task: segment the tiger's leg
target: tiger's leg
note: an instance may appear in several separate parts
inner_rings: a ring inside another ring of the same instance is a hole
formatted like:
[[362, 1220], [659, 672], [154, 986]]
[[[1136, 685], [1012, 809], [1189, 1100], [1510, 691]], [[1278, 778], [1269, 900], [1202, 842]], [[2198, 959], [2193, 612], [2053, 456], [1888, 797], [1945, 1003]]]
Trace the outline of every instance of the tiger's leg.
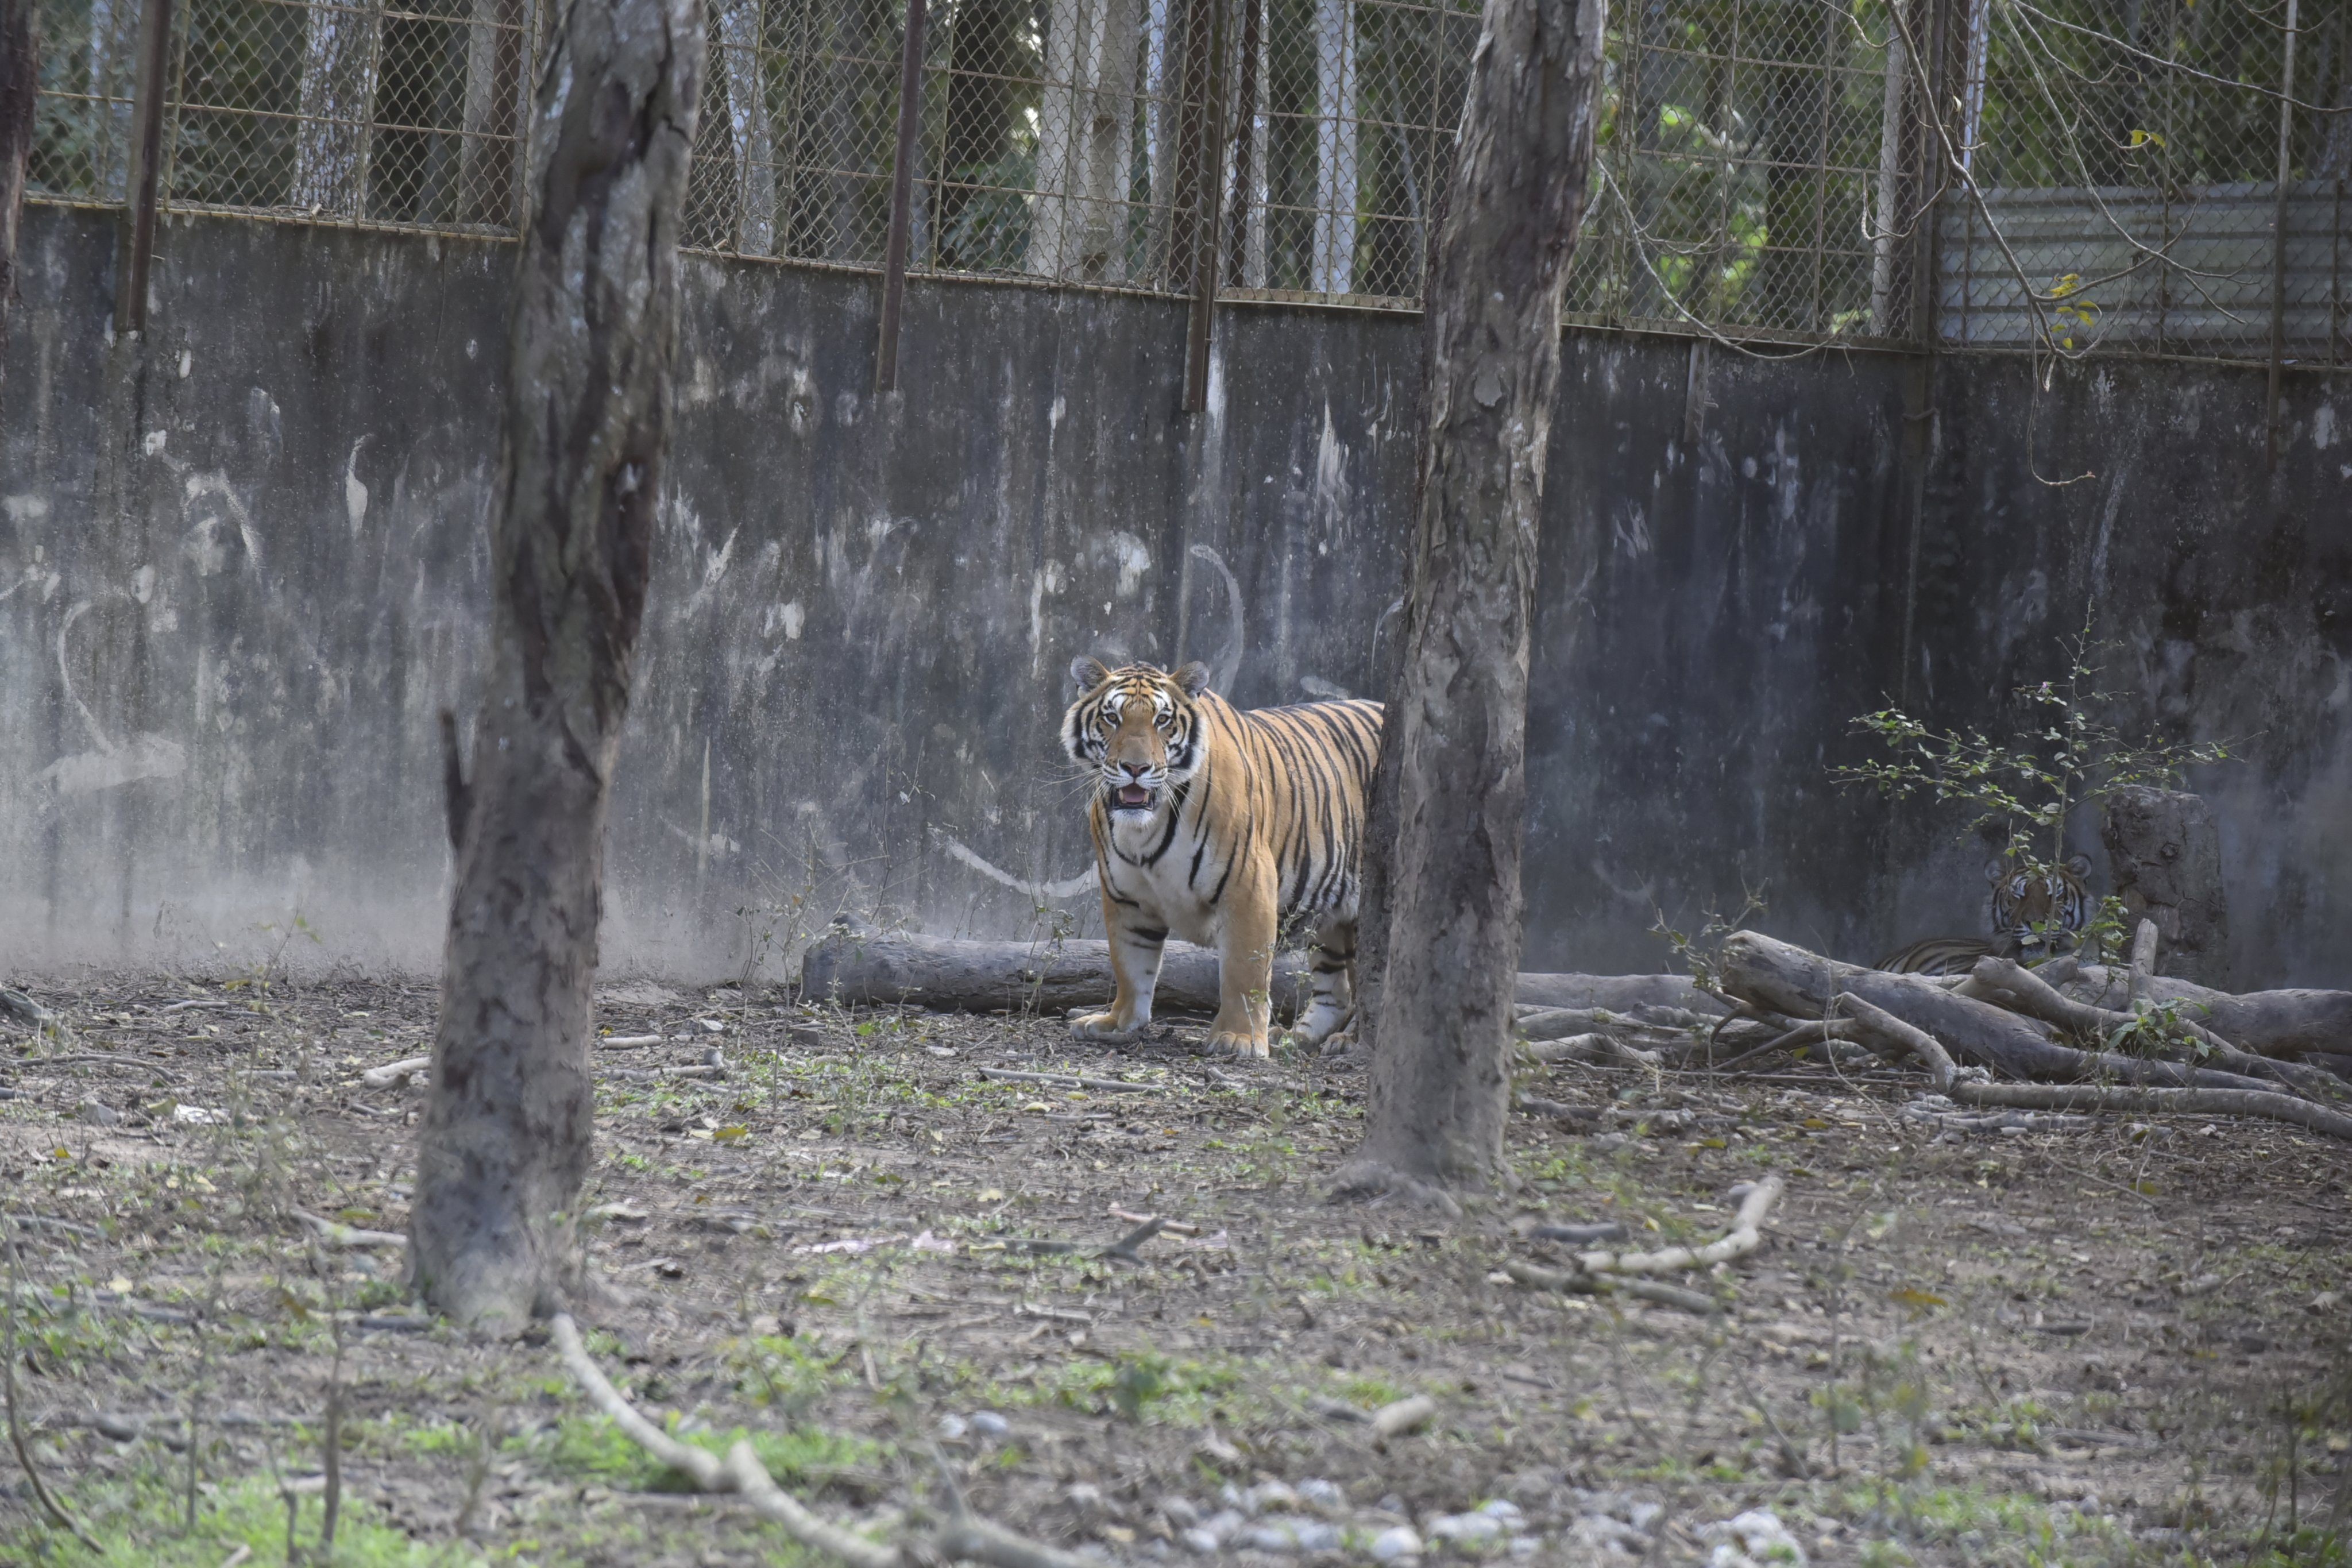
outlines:
[[1356, 921], [1333, 918], [1318, 925], [1311, 963], [1313, 1001], [1295, 1029], [1301, 1045], [1315, 1047], [1352, 1023], [1354, 1011], [1352, 981], [1356, 945]]
[[1148, 1026], [1168, 931], [1140, 910], [1114, 903], [1106, 891], [1104, 898], [1105, 924], [1116, 993], [1109, 1011], [1077, 1015], [1072, 1018], [1072, 1033], [1089, 1038], [1124, 1038]]
[[1248, 877], [1244, 886], [1229, 889], [1219, 936], [1221, 1005], [1212, 1026], [1208, 1045], [1210, 1054], [1264, 1058], [1271, 1055], [1268, 1041], [1273, 961], [1277, 922], [1273, 875], [1263, 871]]

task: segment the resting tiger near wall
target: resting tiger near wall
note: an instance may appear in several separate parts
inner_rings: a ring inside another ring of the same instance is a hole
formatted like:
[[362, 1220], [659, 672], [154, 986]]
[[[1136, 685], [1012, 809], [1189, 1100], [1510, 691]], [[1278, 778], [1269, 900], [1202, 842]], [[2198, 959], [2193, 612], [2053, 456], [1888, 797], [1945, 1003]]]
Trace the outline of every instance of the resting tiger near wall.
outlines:
[[2033, 963], [2076, 945], [2096, 903], [2084, 883], [2092, 865], [2086, 857], [2075, 856], [2056, 868], [2055, 886], [2006, 857], [1989, 861], [1985, 872], [1991, 888], [1990, 909], [1990, 939], [1951, 936], [1923, 939], [1877, 962], [1876, 969], [1933, 975], [1965, 974], [1984, 956], [2000, 955]]
[[1078, 697], [1064, 717], [1063, 742], [1070, 758], [1098, 775], [1089, 813], [1116, 991], [1109, 1010], [1074, 1017], [1073, 1031], [1094, 1039], [1127, 1037], [1148, 1025], [1164, 944], [1171, 934], [1219, 951], [1221, 1000], [1208, 1042], [1211, 1052], [1267, 1057], [1273, 958], [1279, 927], [1295, 920], [1314, 923], [1313, 1002], [1299, 1026], [1306, 1044], [1318, 1044], [1346, 1025], [1351, 1013], [1361, 835], [1383, 722], [1381, 704], [1350, 699], [1242, 712], [1208, 689], [1208, 669], [1193, 662], [1171, 673], [1140, 663], [1113, 668], [1082, 657], [1070, 668]]

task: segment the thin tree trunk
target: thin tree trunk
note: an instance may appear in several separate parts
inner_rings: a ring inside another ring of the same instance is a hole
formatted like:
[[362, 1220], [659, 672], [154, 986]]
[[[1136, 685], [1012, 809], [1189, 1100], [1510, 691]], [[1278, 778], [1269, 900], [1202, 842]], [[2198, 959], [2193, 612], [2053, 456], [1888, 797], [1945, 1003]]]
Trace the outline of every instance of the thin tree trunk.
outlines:
[[1487, 0], [1426, 305], [1428, 389], [1405, 658], [1388, 717], [1396, 833], [1383, 893], [1389, 921], [1365, 1146], [1339, 1177], [1347, 1192], [1489, 1184], [1500, 1174], [1507, 1096], [1506, 1051], [1521, 938], [1520, 865], [1526, 818], [1524, 731], [1537, 532], [1551, 413], [1559, 372], [1561, 298], [1587, 194], [1604, 0]]
[[1896, 336], [1902, 325], [1896, 319], [1898, 270], [1904, 258], [1902, 200], [1908, 80], [1911, 68], [1906, 41], [1906, 30], [1912, 26], [1908, 0], [1890, 0], [1883, 79], [1880, 159], [1873, 206], [1872, 332], [1882, 337]]
[[1136, 0], [1052, 0], [1048, 21], [1045, 82], [1041, 100], [1035, 202], [1026, 270], [1044, 277], [1085, 281], [1117, 281], [1125, 278], [1128, 183], [1131, 153], [1139, 18]]
[[516, 142], [517, 123], [527, 101], [527, 7], [523, 0], [471, 0], [458, 174], [458, 222], [509, 226], [517, 218], [515, 164], [520, 154]]
[[630, 691], [630, 655], [641, 622], [666, 439], [678, 289], [677, 242], [707, 47], [702, 0], [576, 0], [564, 10], [540, 96], [509, 350], [506, 423], [492, 513], [492, 638], [448, 931], [433, 1087], [421, 1131], [410, 1252], [415, 1284], [438, 1310], [467, 1326], [508, 1331], [558, 1305], [578, 1279], [579, 1250], [568, 1220], [589, 1165], [593, 1097], [587, 1067], [608, 789]]
[[22, 204], [34, 132], [38, 73], [37, 43], [33, 25], [34, 0], [0, 0], [0, 367], [5, 367], [9, 313], [16, 297], [16, 258]]
[[299, 92], [299, 119], [295, 130], [295, 163], [289, 202], [295, 207], [337, 216], [363, 216], [383, 24], [382, 10], [352, 0], [339, 0], [309, 8]]
[[736, 171], [737, 201], [740, 226], [736, 247], [741, 255], [767, 256], [774, 253], [776, 194], [773, 142], [764, 85], [760, 0], [721, 0], [719, 15], [729, 117]]
[[1355, 8], [1352, 0], [1318, 0], [1316, 10], [1316, 62], [1318, 107], [1316, 213], [1309, 280], [1310, 290], [1332, 294], [1352, 293], [1357, 229], [1359, 125], [1356, 116], [1358, 64]]

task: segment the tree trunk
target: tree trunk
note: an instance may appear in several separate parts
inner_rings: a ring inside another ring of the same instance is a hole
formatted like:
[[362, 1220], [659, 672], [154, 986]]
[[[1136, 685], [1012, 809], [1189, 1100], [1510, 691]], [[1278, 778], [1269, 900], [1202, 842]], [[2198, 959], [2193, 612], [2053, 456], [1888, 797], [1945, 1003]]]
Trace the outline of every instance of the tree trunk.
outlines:
[[299, 90], [299, 118], [295, 126], [295, 159], [289, 205], [328, 216], [352, 217], [364, 216], [383, 22], [381, 9], [324, 5], [309, 8]]
[[1050, 0], [1046, 39], [1046, 73], [1039, 113], [1036, 188], [1026, 270], [1038, 276], [1081, 281], [1119, 281], [1126, 274], [1127, 207], [1139, 33], [1136, 0]]
[[2210, 807], [2198, 795], [2142, 786], [2123, 786], [2107, 797], [2101, 834], [2115, 887], [2134, 928], [2143, 916], [2154, 921], [2162, 939], [2158, 961], [2163, 973], [2209, 987], [2227, 986], [2227, 927], [2218, 828]]
[[1559, 356], [1561, 294], [1586, 196], [1604, 0], [1488, 0], [1474, 61], [1443, 235], [1426, 299], [1427, 388], [1406, 651], [1388, 719], [1396, 831], [1384, 895], [1389, 922], [1365, 1146], [1339, 1179], [1344, 1191], [1489, 1184], [1500, 1174], [1507, 1106], [1507, 1048], [1521, 934], [1520, 865], [1526, 818], [1524, 734], [1537, 527]]
[[760, 0], [719, 0], [719, 28], [724, 47], [724, 79], [735, 174], [738, 228], [734, 239], [738, 254], [767, 257], [775, 251], [776, 193], [773, 140], [765, 89]]
[[1315, 44], [1318, 104], [1316, 216], [1308, 287], [1314, 291], [1342, 295], [1352, 292], [1358, 222], [1359, 125], [1357, 119], [1358, 45], [1354, 0], [1317, 0]]
[[37, 46], [33, 25], [34, 0], [0, 0], [0, 366], [5, 366], [10, 310], [16, 297], [16, 260], [26, 170], [34, 135], [38, 72]]
[[459, 156], [458, 222], [507, 226], [517, 218], [516, 132], [530, 92], [525, 65], [529, 9], [522, 0], [471, 0]]
[[436, 1307], [466, 1326], [508, 1331], [557, 1305], [578, 1277], [579, 1253], [568, 1219], [589, 1166], [593, 1100], [587, 1067], [608, 789], [630, 691], [630, 654], [641, 623], [666, 439], [678, 289], [677, 239], [706, 50], [702, 0], [581, 0], [564, 10], [540, 98], [510, 341], [505, 431], [491, 519], [493, 604], [490, 655], [450, 918], [433, 1086], [421, 1131], [410, 1250], [413, 1282]]

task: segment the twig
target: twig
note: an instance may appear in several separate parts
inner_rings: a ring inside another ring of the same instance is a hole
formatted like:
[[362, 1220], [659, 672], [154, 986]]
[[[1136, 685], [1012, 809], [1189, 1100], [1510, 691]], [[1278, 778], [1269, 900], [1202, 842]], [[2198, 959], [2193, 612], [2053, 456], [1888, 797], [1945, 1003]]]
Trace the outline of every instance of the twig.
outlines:
[[1715, 1315], [1722, 1310], [1719, 1302], [1704, 1293], [1641, 1278], [1624, 1278], [1580, 1270], [1557, 1270], [1508, 1259], [1502, 1269], [1523, 1287], [1567, 1293], [1595, 1294], [1621, 1293], [1701, 1315]]
[[430, 1068], [433, 1059], [429, 1056], [405, 1058], [364, 1070], [361, 1075], [362, 1082], [371, 1088], [389, 1087], [401, 1082], [414, 1073]]
[[[1165, 1219], [1160, 1219], [1160, 1228], [1171, 1234], [1181, 1237], [1195, 1237], [1202, 1233], [1199, 1225]], [[1132, 1212], [1116, 1205], [1106, 1211], [1109, 1217], [1138, 1225], [1149, 1222], [1160, 1216]]]
[[734, 1492], [803, 1545], [857, 1568], [910, 1568], [934, 1558], [963, 1559], [1002, 1568], [1086, 1568], [1083, 1560], [1025, 1539], [961, 1510], [960, 1494], [949, 1523], [930, 1537], [904, 1545], [883, 1544], [825, 1522], [775, 1484], [747, 1441], [735, 1443], [723, 1461], [702, 1449], [677, 1441], [638, 1413], [604, 1377], [587, 1353], [570, 1314], [557, 1313], [551, 1325], [563, 1362], [594, 1405], [656, 1459], [688, 1477], [703, 1492]]
[[1166, 1227], [1166, 1222], [1155, 1216], [1145, 1220], [1126, 1235], [1104, 1249], [1102, 1256], [1107, 1258], [1119, 1259], [1139, 1265], [1141, 1261], [1137, 1249]]
[[10, 1288], [5, 1303], [5, 1370], [0, 1370], [0, 1394], [5, 1394], [8, 1432], [11, 1445], [33, 1492], [46, 1512], [57, 1525], [69, 1532], [94, 1554], [103, 1551], [48, 1490], [35, 1465], [23, 1433], [15, 1373], [16, 1356], [16, 1297], [18, 1254], [13, 1239], [0, 1237], [0, 1247], [6, 1250]]
[[1700, 1247], [1671, 1247], [1654, 1253], [1620, 1254], [1598, 1250], [1578, 1255], [1579, 1268], [1586, 1273], [1630, 1275], [1664, 1274], [1713, 1266], [1751, 1253], [1760, 1243], [1760, 1226], [1784, 1187], [1777, 1176], [1767, 1176], [1752, 1185], [1744, 1197], [1730, 1229], [1718, 1240]]
[[1748, 1062], [1803, 1045], [1853, 1039], [1854, 1032], [1849, 1020], [1837, 1020], [1801, 1022], [1771, 1040], [1715, 1066], [1716, 1072], [1727, 1072]]
[[359, 1228], [331, 1220], [299, 1208], [289, 1210], [296, 1218], [312, 1229], [319, 1240], [328, 1246], [352, 1247], [407, 1247], [407, 1237], [401, 1234]]
[[1002, 1069], [982, 1068], [977, 1071], [980, 1078], [992, 1081], [1028, 1082], [1118, 1092], [1160, 1092], [1165, 1086], [1152, 1083], [1135, 1083], [1071, 1074], [1040, 1073]]

